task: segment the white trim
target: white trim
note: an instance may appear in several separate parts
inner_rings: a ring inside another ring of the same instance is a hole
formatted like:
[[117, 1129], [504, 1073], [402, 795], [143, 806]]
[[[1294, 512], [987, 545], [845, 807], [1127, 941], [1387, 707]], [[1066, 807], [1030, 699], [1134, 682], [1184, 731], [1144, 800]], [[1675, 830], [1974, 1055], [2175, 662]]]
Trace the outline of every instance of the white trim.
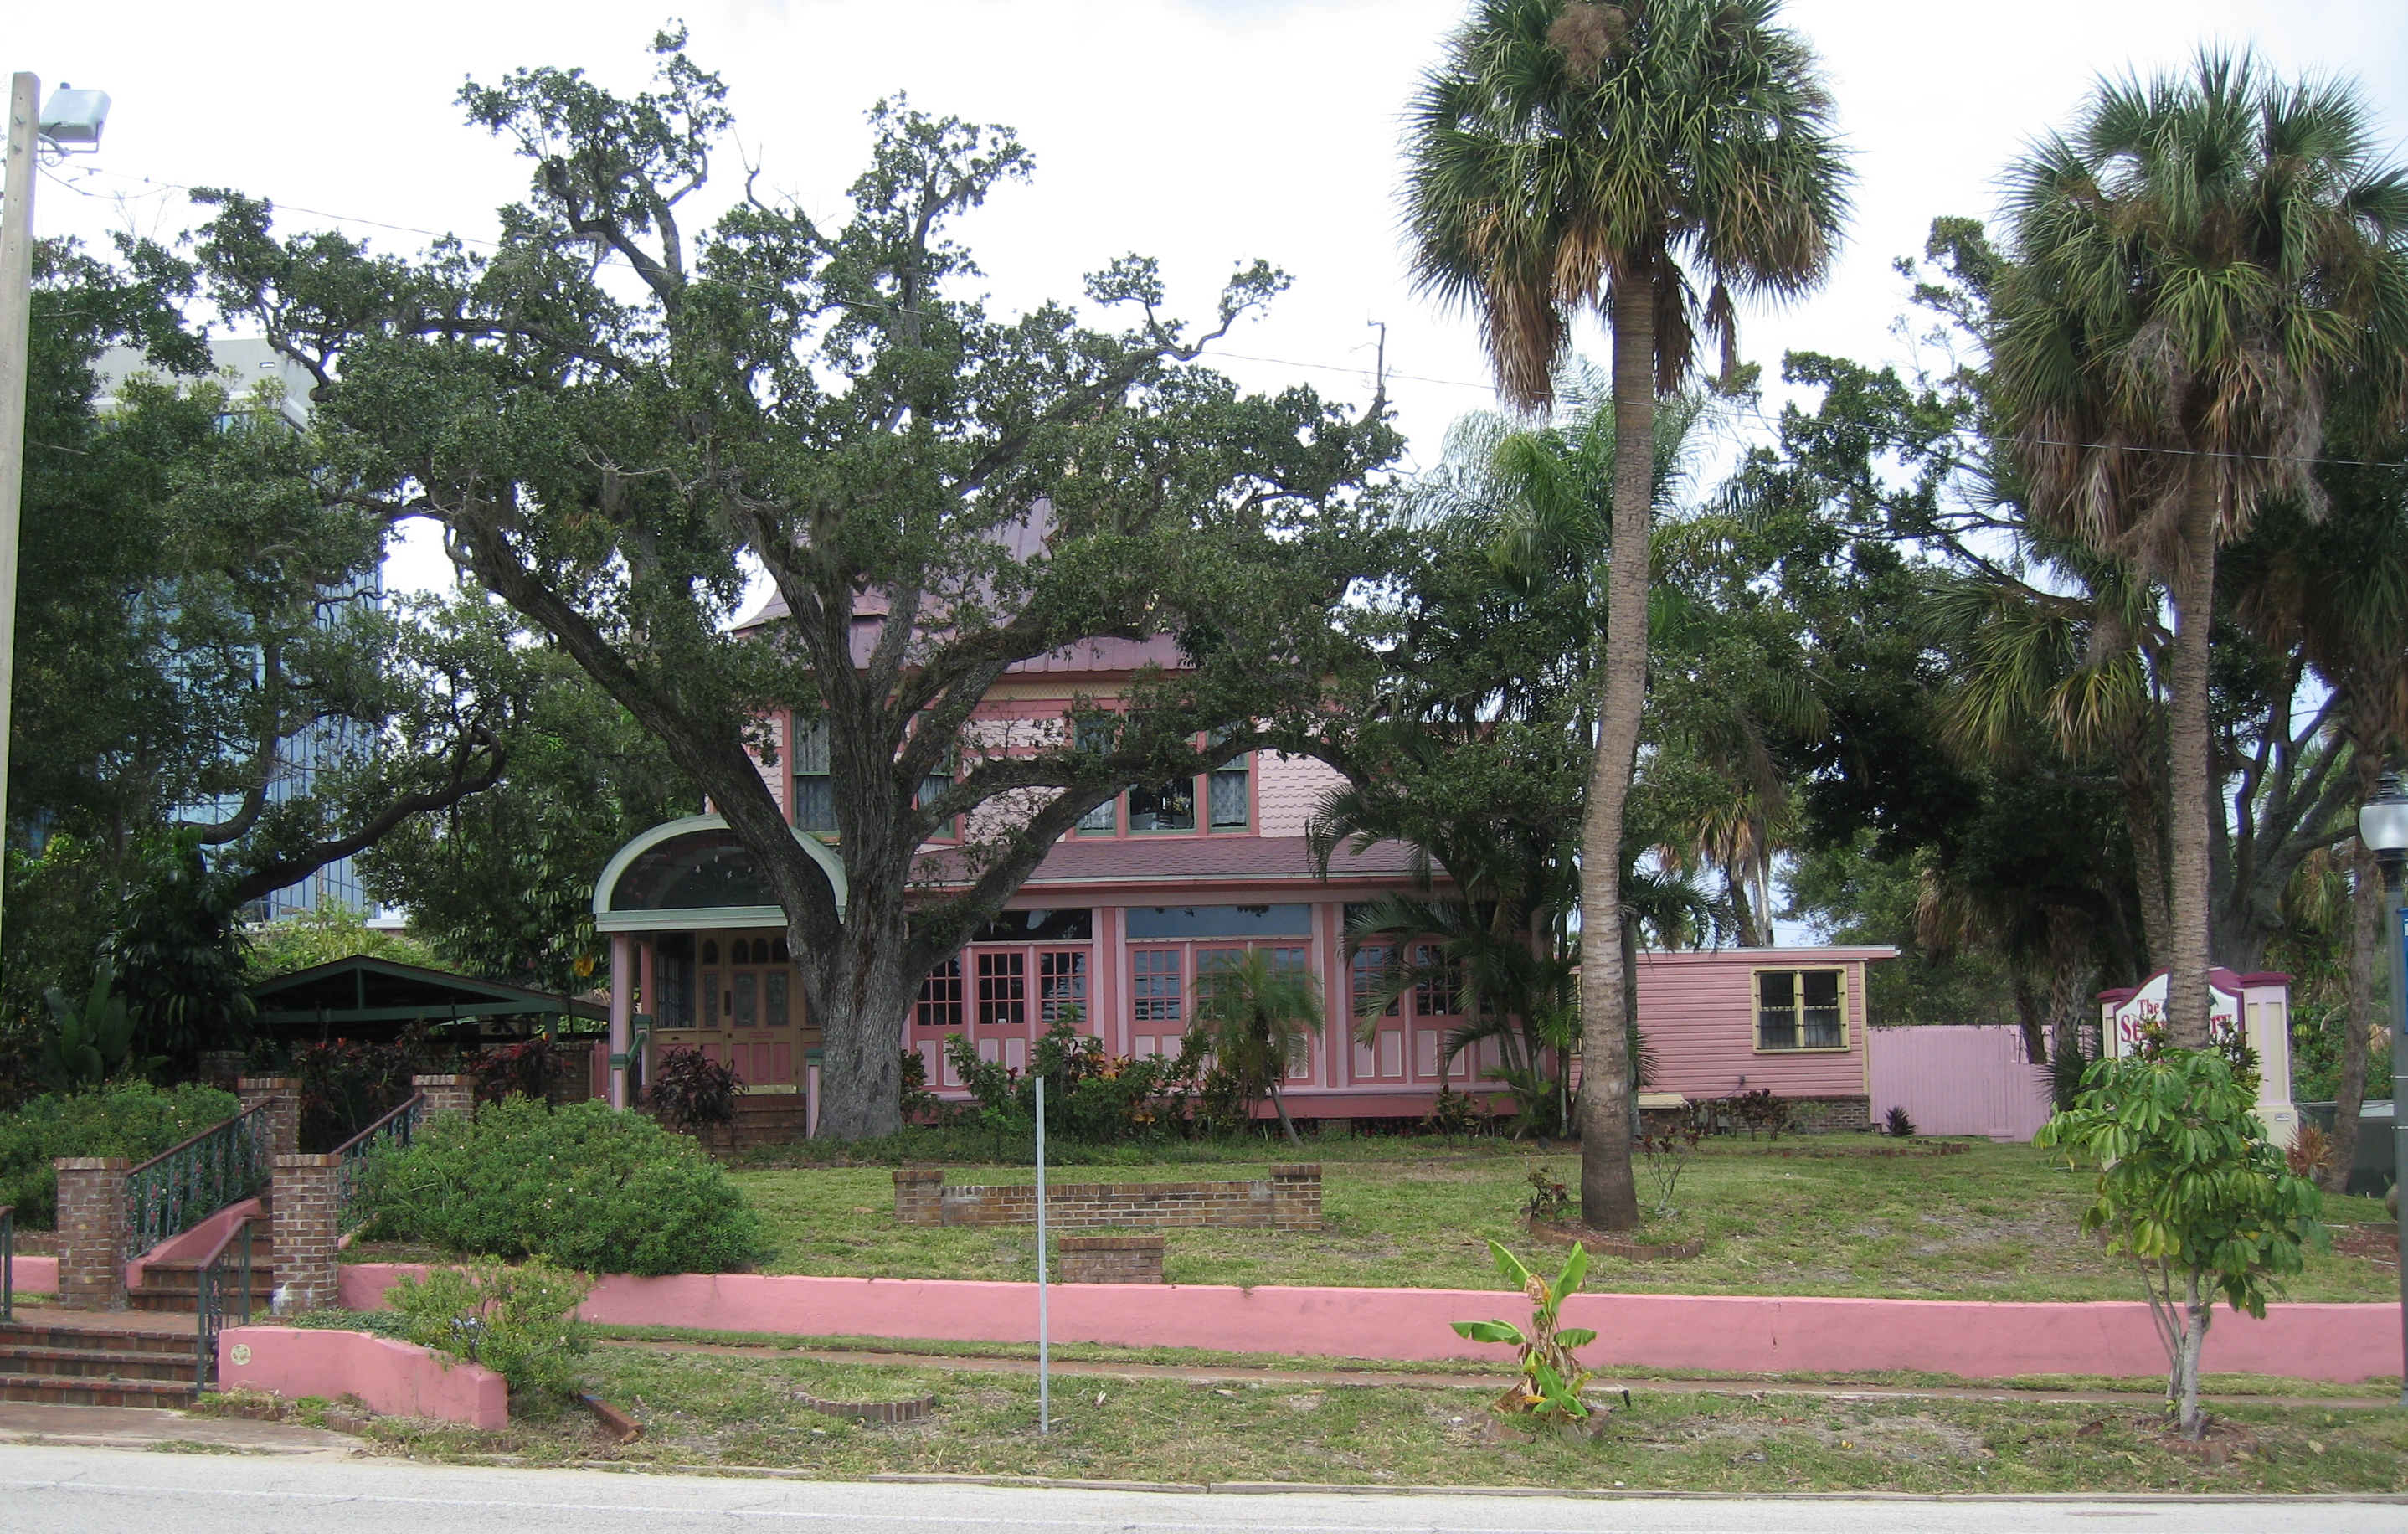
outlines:
[[[704, 813], [657, 824], [627, 841], [610, 859], [595, 882], [593, 905], [598, 930], [695, 930], [718, 926], [763, 925], [783, 927], [788, 919], [778, 906], [714, 908], [616, 912], [609, 906], [609, 894], [624, 872], [638, 856], [667, 840], [697, 832], [730, 829], [724, 815]], [[817, 836], [793, 829], [794, 838], [825, 874], [839, 914], [848, 903], [849, 882], [841, 861]]]

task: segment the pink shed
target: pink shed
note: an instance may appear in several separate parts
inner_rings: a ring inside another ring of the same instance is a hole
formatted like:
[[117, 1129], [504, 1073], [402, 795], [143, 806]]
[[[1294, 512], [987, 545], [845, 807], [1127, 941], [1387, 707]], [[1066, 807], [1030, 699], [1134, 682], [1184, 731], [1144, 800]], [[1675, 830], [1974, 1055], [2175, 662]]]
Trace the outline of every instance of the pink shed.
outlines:
[[1724, 1097], [1763, 1087], [1793, 1101], [1800, 1127], [1852, 1128], [1868, 1122], [1870, 1108], [1865, 980], [1868, 965], [1893, 957], [1896, 951], [1883, 945], [1641, 953], [1638, 971], [1640, 1025], [1655, 1063], [1647, 1090], [1696, 1099]]

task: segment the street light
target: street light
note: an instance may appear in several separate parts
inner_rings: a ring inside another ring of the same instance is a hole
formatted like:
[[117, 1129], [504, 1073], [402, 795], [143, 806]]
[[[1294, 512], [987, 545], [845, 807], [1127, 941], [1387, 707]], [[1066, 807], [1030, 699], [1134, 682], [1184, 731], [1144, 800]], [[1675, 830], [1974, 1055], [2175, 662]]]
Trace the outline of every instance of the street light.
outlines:
[[2378, 860], [2392, 917], [2387, 946], [2392, 1023], [2394, 1183], [2400, 1254], [2403, 1335], [2403, 1385], [2400, 1405], [2408, 1406], [2408, 1198], [2401, 1175], [2408, 1170], [2408, 911], [2401, 903], [2403, 867], [2408, 866], [2408, 797], [2397, 774], [2384, 774], [2376, 796], [2360, 809], [2358, 823], [2360, 841]]
[[48, 110], [36, 113], [40, 79], [29, 71], [12, 77], [7, 124], [5, 177], [0, 181], [0, 839], [5, 839], [7, 822], [7, 775], [23, 463], [34, 228], [32, 216], [37, 156], [45, 150], [56, 156], [97, 151], [110, 102], [107, 93], [62, 85], [53, 94]]

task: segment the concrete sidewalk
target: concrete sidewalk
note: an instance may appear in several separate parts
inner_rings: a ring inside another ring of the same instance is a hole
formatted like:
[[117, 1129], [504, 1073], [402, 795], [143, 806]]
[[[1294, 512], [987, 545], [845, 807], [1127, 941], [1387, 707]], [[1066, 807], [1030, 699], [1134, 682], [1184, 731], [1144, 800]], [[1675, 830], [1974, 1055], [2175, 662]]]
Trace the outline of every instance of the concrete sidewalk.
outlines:
[[200, 1415], [164, 1410], [0, 1401], [0, 1443], [76, 1445], [80, 1447], [149, 1449], [170, 1443], [192, 1443], [237, 1452], [288, 1455], [348, 1455], [362, 1447], [358, 1439], [328, 1430], [293, 1425]]

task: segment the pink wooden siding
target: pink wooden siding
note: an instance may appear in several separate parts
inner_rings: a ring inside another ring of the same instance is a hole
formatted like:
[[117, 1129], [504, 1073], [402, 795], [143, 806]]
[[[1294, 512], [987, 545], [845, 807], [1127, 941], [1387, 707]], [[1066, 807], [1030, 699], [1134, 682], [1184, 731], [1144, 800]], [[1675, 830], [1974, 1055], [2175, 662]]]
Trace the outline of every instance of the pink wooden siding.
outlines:
[[1951, 1025], [1875, 1028], [1869, 1039], [1871, 1088], [1870, 1110], [1877, 1124], [1892, 1106], [1903, 1106], [1919, 1134], [1978, 1135], [2000, 1141], [2028, 1142], [2051, 1113], [2050, 1093], [2042, 1072], [2028, 1062], [2020, 1030], [2011, 1026]]
[[[1861, 1097], [1866, 1094], [1864, 972], [1867, 960], [1888, 957], [1887, 948], [1797, 948], [1641, 953], [1638, 969], [1641, 1028], [1656, 1062], [1650, 1088], [1695, 1098], [1718, 1097], [1764, 1086], [1784, 1097]], [[1761, 968], [1832, 968], [1842, 969], [1845, 1047], [1840, 1050], [1765, 1052], [1756, 1051], [1754, 975]]]

